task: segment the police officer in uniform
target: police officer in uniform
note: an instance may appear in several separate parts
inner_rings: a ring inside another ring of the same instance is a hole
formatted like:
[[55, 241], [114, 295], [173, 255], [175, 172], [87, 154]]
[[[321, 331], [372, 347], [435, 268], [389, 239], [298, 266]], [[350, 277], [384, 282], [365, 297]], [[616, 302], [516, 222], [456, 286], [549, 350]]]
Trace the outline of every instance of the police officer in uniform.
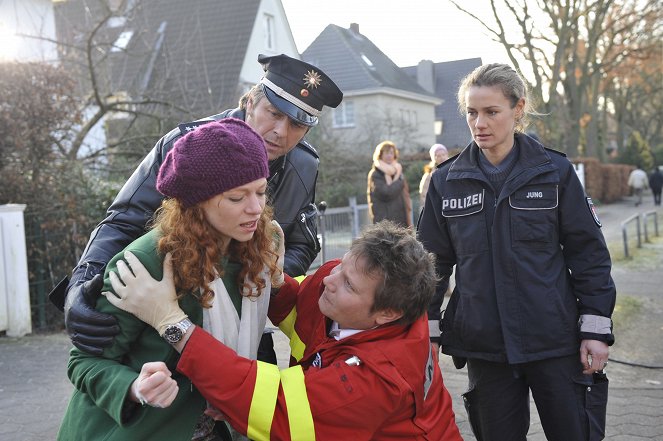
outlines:
[[617, 293], [610, 274], [611, 261], [591, 199], [587, 197], [572, 166], [564, 154], [548, 149], [522, 132], [525, 118], [530, 111], [525, 83], [516, 71], [504, 64], [490, 64], [477, 68], [464, 79], [457, 96], [474, 140], [459, 154], [440, 165], [432, 176], [417, 234], [427, 249], [435, 254], [440, 280], [428, 319], [439, 319], [441, 302], [454, 266], [456, 284], [439, 325], [431, 328], [439, 336], [442, 352], [452, 356], [457, 367], [467, 366], [469, 386], [463, 397], [471, 426], [478, 441], [525, 441], [529, 426], [529, 395], [533, 396], [547, 440], [599, 440], [604, 436], [608, 383], [603, 370], [607, 363], [609, 347], [614, 341], [611, 319]]
[[[336, 108], [342, 101], [343, 93], [328, 76], [315, 66], [282, 54], [274, 56], [259, 55], [258, 59], [265, 71], [264, 78], [240, 99], [239, 107], [190, 123], [182, 124], [161, 138], [124, 185], [109, 208], [106, 217], [95, 229], [69, 281], [66, 277], [51, 292], [50, 297], [54, 304], [65, 311], [65, 325], [74, 345], [82, 350], [97, 354], [112, 342], [113, 336], [119, 331], [112, 316], [99, 313], [93, 309], [103, 283], [102, 277], [107, 262], [127, 245], [145, 232], [145, 227], [164, 197], [156, 189], [156, 175], [163, 160], [178, 138], [199, 126], [226, 117], [242, 119], [264, 138], [268, 155], [270, 172], [268, 191], [274, 214], [285, 234], [285, 254], [284, 271], [291, 276], [304, 275], [319, 251], [316, 222], [317, 211], [314, 202], [319, 160], [316, 150], [303, 139], [309, 129], [317, 124], [323, 106]], [[261, 346], [259, 359], [276, 363], [271, 334], [265, 334]]]

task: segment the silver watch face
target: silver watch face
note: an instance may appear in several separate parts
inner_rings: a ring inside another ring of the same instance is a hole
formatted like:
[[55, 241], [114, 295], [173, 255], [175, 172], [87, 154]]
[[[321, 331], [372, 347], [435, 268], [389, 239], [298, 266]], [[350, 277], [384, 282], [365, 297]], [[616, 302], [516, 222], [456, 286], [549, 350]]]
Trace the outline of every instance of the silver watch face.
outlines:
[[179, 326], [175, 325], [171, 325], [166, 328], [164, 333], [163, 338], [168, 342], [172, 344], [179, 342], [183, 338], [184, 332]]

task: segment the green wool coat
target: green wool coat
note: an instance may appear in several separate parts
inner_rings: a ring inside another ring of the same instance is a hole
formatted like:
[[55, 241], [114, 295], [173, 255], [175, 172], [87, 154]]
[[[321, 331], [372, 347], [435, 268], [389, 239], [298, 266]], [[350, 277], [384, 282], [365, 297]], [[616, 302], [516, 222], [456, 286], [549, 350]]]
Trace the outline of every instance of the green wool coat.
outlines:
[[[112, 314], [117, 318], [121, 333], [113, 340], [113, 345], [105, 349], [102, 356], [91, 355], [75, 348], [71, 350], [68, 366], [68, 376], [75, 387], [58, 434], [58, 440], [66, 441], [75, 440], [122, 440], [190, 440], [197, 420], [206, 408], [205, 400], [188, 379], [175, 370], [180, 355], [159, 336], [155, 330], [132, 315], [113, 306], [102, 295], [96, 304], [99, 311]], [[179, 389], [177, 397], [171, 406], [163, 409], [129, 403], [128, 397], [131, 384], [137, 377], [143, 363], [163, 360], [178, 383]], [[132, 243], [125, 249], [133, 252], [155, 279], [160, 280], [162, 276], [162, 259], [157, 253], [158, 232], [153, 230]], [[202, 326], [202, 308], [194, 297], [187, 295], [179, 301], [181, 308], [196, 325]], [[108, 275], [109, 271], [116, 269], [116, 261], [123, 256], [122, 251], [110, 261], [105, 274], [104, 291], [112, 291]]]

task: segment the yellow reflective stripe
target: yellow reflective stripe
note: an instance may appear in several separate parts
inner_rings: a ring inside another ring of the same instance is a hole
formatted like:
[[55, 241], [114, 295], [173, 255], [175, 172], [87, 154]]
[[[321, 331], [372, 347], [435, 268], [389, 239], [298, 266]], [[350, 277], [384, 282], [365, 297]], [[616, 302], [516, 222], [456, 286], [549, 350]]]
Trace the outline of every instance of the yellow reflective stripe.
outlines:
[[291, 355], [298, 363], [302, 359], [306, 348], [306, 346], [303, 342], [299, 337], [295, 331], [290, 338]]
[[251, 439], [257, 441], [269, 441], [271, 428], [277, 399], [280, 381], [280, 375], [278, 367], [268, 363], [257, 361], [257, 365], [256, 380], [251, 405], [249, 412], [247, 426], [247, 436]]
[[296, 308], [293, 308], [286, 318], [278, 324], [278, 326], [284, 334], [288, 337], [291, 350], [291, 354], [297, 361], [301, 360], [305, 352], [306, 346], [295, 331], [294, 327], [297, 317], [297, 313]]
[[297, 311], [294, 307], [290, 312], [285, 319], [278, 323], [278, 326], [285, 335], [289, 338], [295, 333], [294, 328], [297, 316]]
[[308, 441], [315, 440], [315, 433], [313, 420], [305, 384], [304, 374], [300, 365], [281, 371], [281, 380], [287, 407], [290, 432], [292, 441]]

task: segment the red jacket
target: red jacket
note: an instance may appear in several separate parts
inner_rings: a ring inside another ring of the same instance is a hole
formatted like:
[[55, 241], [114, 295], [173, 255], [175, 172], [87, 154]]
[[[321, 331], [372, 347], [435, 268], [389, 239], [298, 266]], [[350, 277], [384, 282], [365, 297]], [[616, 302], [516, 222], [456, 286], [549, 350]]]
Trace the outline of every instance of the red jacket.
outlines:
[[326, 264], [300, 285], [290, 277], [270, 305], [270, 317], [290, 338], [296, 365], [280, 372], [276, 366], [240, 357], [200, 329], [196, 329], [189, 340], [178, 364], [178, 370], [188, 377], [211, 403], [225, 414], [235, 429], [255, 440], [396, 440], [462, 440], [457, 428], [449, 394], [443, 384], [436, 356], [431, 350], [426, 317], [422, 317], [410, 326], [390, 325], [362, 332], [338, 341], [326, 335], [330, 322], [318, 309], [318, 299], [324, 288], [321, 281], [339, 261]]

